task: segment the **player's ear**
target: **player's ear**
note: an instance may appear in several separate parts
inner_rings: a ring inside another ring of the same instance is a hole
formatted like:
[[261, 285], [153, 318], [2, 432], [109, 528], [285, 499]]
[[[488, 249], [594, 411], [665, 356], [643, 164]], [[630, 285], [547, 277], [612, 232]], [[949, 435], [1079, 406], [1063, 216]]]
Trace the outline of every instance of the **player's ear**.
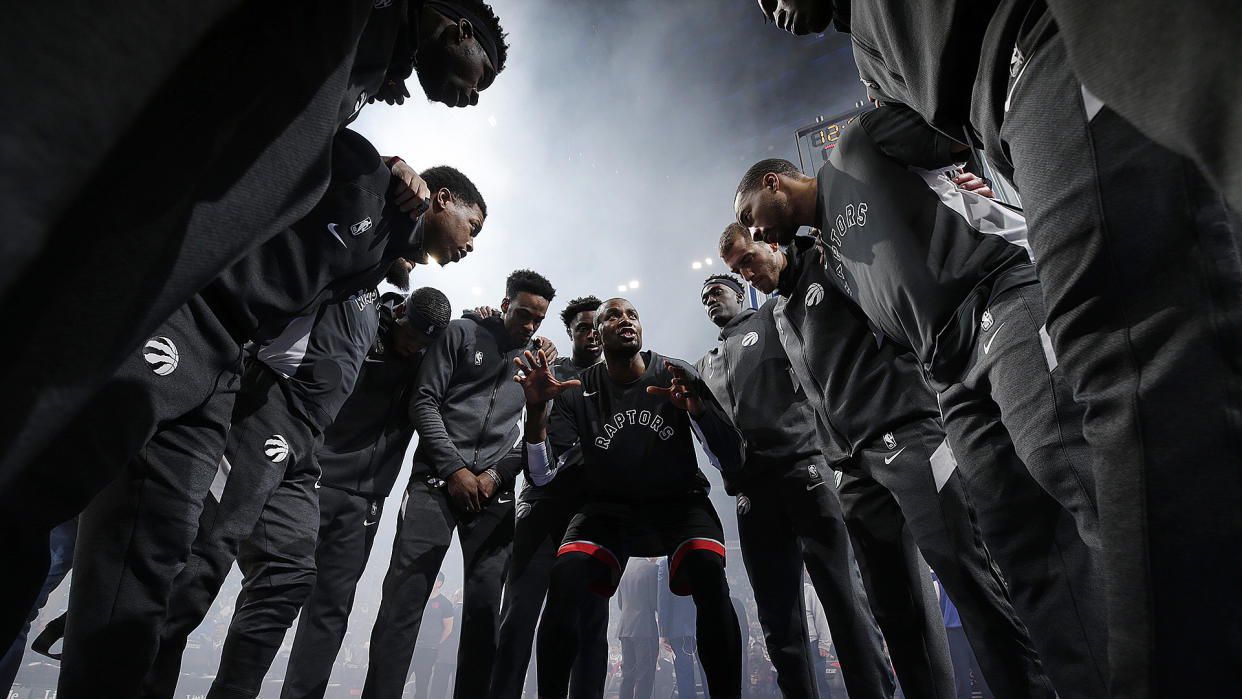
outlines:
[[510, 300], [508, 298], [504, 298], [501, 303], [500, 307], [501, 313], [506, 313], [508, 309]]
[[446, 210], [448, 206], [453, 200], [453, 196], [448, 188], [441, 188], [432, 195], [432, 205], [435, 210], [440, 211]]

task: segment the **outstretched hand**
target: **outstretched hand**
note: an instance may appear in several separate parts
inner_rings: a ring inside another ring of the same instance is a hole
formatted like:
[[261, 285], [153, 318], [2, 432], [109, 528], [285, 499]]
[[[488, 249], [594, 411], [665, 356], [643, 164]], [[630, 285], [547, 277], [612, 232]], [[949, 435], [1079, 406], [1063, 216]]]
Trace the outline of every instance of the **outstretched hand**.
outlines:
[[686, 411], [693, 417], [701, 417], [706, 411], [706, 404], [702, 397], [697, 394], [693, 387], [685, 369], [666, 361], [665, 365], [673, 375], [669, 387], [648, 386], [646, 390], [649, 394], [665, 396], [675, 407]]
[[542, 349], [534, 353], [528, 350], [524, 352], [524, 357], [517, 357], [513, 360], [520, 370], [513, 380], [522, 385], [528, 405], [545, 403], [559, 395], [568, 388], [581, 385], [579, 380], [558, 381], [552, 374], [547, 356]]

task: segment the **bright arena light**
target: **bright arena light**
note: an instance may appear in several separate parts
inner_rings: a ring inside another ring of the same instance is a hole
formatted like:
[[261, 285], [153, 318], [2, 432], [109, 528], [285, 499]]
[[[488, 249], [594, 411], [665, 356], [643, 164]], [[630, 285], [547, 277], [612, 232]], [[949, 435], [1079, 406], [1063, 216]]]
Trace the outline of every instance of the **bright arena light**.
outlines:
[[701, 269], [703, 265], [702, 264], [702, 263], [698, 261], [694, 261], [691, 265], [692, 269], [697, 270]]
[[631, 280], [628, 284], [628, 289], [633, 290], [639, 288], [639, 280]]
[[475, 286], [471, 288], [471, 293], [476, 296], [482, 295], [482, 290], [480, 286]]
[[618, 284], [618, 290], [619, 292], [623, 292], [627, 291], [628, 287], [624, 284], [620, 284], [619, 286]]
[[709, 266], [713, 264], [712, 258], [709, 257], [704, 259], [704, 264], [709, 265]]

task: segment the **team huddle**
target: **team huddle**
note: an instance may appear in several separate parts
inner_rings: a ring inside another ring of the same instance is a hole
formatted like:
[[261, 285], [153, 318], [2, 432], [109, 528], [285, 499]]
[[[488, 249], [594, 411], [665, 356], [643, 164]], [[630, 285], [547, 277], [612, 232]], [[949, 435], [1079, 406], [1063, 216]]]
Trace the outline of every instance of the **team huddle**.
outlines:
[[[349, 48], [303, 101], [299, 117], [327, 127], [285, 152], [282, 131], [213, 206], [151, 224], [175, 226], [193, 260], [167, 274], [176, 305], [142, 310], [116, 356], [102, 353], [91, 389], [32, 402], [29, 432], [7, 452], [0, 509], [12, 553], [3, 629], [12, 639], [0, 683], [12, 685], [33, 618], [72, 566], [59, 687], [60, 697], [175, 697], [188, 638], [210, 611], [234, 563], [244, 576], [208, 697], [255, 697], [296, 620], [281, 698], [325, 697], [382, 512], [398, 507], [396, 535], [370, 640], [363, 698], [402, 696], [423, 626], [441, 619], [429, 606], [454, 534], [462, 547], [464, 589], [453, 697], [521, 698], [533, 654], [539, 697], [604, 697], [610, 597], [654, 557], [671, 594], [693, 600], [698, 659], [710, 697], [744, 697], [744, 642], [726, 574], [726, 537], [695, 442], [734, 498], [740, 551], [777, 683], [785, 697], [821, 697], [802, 590], [804, 569], [826, 618], [850, 698], [952, 697], [960, 687], [934, 585], [953, 603], [985, 686], [997, 697], [1224, 696], [1235, 690], [1242, 645], [1239, 453], [1239, 220], [1227, 168], [1146, 121], [1142, 102], [1116, 110], [1080, 80], [1082, 23], [1039, 2], [1001, 2], [955, 15], [932, 3], [759, 0], [763, 16], [790, 33], [847, 32], [871, 100], [813, 173], [779, 157], [754, 162], [719, 199], [724, 228], [709, 220], [697, 232], [731, 272], [707, 277], [694, 299], [720, 334], [695, 362], [664, 355], [644, 343], [642, 312], [632, 301], [578, 289], [559, 315], [572, 349], [565, 357], [540, 331], [558, 291], [537, 270], [512, 271], [499, 306], [455, 313], [444, 292], [410, 283], [420, 266], [462, 264], [480, 243], [489, 208], [475, 183], [453, 166], [419, 167], [380, 152], [350, 125], [369, 102], [403, 103], [413, 74], [430, 100], [469, 108], [505, 68], [507, 47], [498, 17], [480, 0], [366, 2], [327, 22]], [[623, 643], [621, 696], [650, 696], [655, 649]], [[1022, 209], [1000, 201], [961, 169], [974, 147], [1019, 189]], [[260, 200], [269, 211], [267, 230], [244, 241], [211, 213]], [[288, 157], [310, 165], [298, 197], [261, 184]], [[389, 500], [415, 437], [409, 483]], [[71, 405], [52, 431], [36, 411]], [[1060, 126], [1059, 143], [1048, 144], [1042, 123]]]

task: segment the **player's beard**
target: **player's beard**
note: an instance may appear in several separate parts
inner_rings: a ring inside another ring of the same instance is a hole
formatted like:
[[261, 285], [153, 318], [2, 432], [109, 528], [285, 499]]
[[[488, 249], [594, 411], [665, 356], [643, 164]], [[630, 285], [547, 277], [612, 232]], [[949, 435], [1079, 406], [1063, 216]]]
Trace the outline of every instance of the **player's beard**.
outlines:
[[772, 203], [775, 210], [774, 214], [780, 223], [770, 228], [776, 239], [771, 242], [776, 242], [781, 245], [788, 245], [793, 241], [800, 227], [792, 221], [792, 216], [788, 201], [784, 199], [775, 199]]
[[393, 262], [385, 273], [385, 280], [402, 291], [408, 291], [411, 275], [404, 260], [398, 259]]

